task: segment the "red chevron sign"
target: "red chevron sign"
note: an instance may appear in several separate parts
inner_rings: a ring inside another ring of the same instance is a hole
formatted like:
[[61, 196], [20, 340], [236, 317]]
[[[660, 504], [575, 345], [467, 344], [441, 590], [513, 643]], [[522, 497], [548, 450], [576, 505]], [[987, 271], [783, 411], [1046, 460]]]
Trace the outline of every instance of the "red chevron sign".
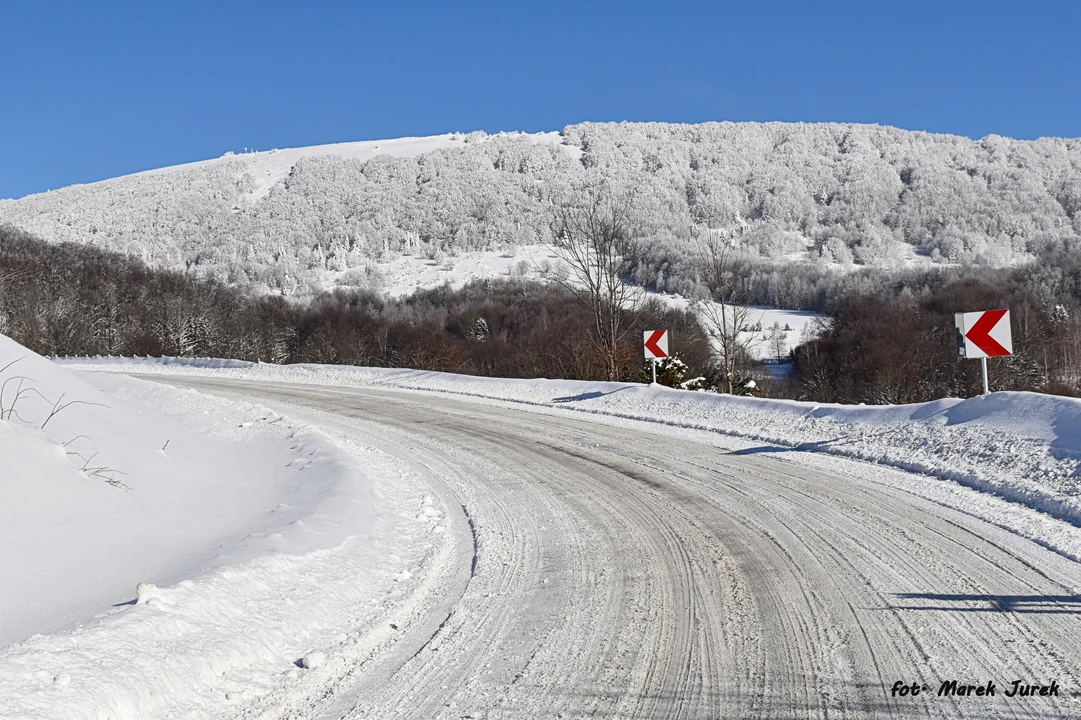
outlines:
[[668, 330], [653, 330], [651, 331], [645, 331], [643, 335], [645, 359], [659, 359], [668, 357]]
[[998, 309], [983, 312], [967, 313], [957, 313], [954, 318], [958, 334], [958, 348], [960, 356], [969, 359], [1008, 356], [1012, 354], [1012, 335], [1009, 314], [1009, 310]]

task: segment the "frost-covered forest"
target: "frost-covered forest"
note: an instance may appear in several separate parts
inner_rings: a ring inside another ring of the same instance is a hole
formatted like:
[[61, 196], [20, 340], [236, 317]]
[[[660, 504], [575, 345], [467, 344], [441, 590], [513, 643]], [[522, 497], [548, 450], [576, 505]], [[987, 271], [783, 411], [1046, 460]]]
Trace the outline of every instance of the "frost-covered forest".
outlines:
[[[897, 266], [925, 263], [1007, 266], [1076, 244], [1081, 232], [1081, 140], [1048, 138], [1024, 142], [995, 136], [978, 140], [871, 125], [760, 123], [585, 123], [566, 127], [561, 135], [462, 135], [450, 146], [413, 157], [378, 156], [367, 160], [329, 155], [302, 157], [266, 192], [249, 156], [241, 155], [168, 171], [136, 175], [0, 202], [0, 219], [54, 242], [71, 241], [132, 254], [152, 264], [249, 287], [303, 296], [318, 293], [335, 274], [404, 253], [437, 258], [468, 250], [498, 250], [550, 240], [551, 207], [583, 182], [605, 181], [613, 187], [634, 189], [645, 239], [636, 278], [659, 289], [691, 294], [698, 269], [688, 260], [692, 227], [709, 227], [734, 237], [766, 266], [799, 259], [825, 266]], [[805, 301], [775, 296], [777, 303], [792, 305]]]

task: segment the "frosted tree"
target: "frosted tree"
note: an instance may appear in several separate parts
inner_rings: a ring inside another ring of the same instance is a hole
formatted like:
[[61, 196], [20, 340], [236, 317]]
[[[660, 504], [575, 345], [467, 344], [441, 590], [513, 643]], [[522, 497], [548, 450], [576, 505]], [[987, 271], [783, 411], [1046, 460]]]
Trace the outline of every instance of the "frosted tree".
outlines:
[[782, 328], [779, 322], [775, 322], [771, 328], [767, 339], [771, 356], [780, 361], [786, 353], [787, 347], [788, 326]]
[[487, 320], [483, 317], [478, 317], [473, 324], [469, 333], [472, 338], [479, 342], [484, 342], [490, 335], [490, 330]]

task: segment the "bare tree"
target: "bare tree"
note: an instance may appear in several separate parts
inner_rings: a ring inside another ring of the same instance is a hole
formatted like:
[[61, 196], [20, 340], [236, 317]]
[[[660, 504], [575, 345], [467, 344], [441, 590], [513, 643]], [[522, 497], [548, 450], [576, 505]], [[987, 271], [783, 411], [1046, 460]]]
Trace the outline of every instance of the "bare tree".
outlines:
[[606, 378], [611, 381], [619, 379], [620, 362], [619, 343], [630, 329], [630, 324], [625, 322], [625, 313], [637, 310], [642, 291], [628, 282], [639, 230], [632, 217], [633, 193], [613, 191], [606, 183], [578, 187], [572, 196], [553, 208], [552, 227], [556, 251], [570, 270], [566, 277], [553, 272], [546, 275], [575, 295], [593, 314], [597, 347], [604, 360]]
[[747, 373], [752, 362], [752, 349], [760, 340], [754, 323], [762, 314], [749, 305], [750, 293], [746, 280], [748, 265], [739, 244], [739, 237], [728, 237], [720, 231], [696, 228], [691, 231], [702, 257], [703, 277], [710, 297], [697, 303], [697, 310], [718, 358], [725, 388], [728, 393], [736, 393], [740, 386], [741, 377]]
[[772, 357], [778, 361], [783, 360], [787, 350], [787, 342], [788, 330], [782, 328], [779, 322], [774, 323], [768, 334], [769, 350]]

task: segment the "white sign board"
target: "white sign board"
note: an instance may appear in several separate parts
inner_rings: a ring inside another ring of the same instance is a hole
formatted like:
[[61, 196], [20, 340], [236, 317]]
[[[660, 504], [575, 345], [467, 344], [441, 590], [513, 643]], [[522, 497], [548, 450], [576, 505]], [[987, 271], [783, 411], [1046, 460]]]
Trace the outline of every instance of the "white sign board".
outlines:
[[1008, 356], [1012, 354], [1012, 335], [1009, 311], [1001, 309], [982, 312], [962, 313], [955, 314], [955, 324], [958, 334], [958, 350], [960, 357], [971, 359]]
[[668, 330], [650, 330], [643, 333], [644, 351], [644, 357], [647, 359], [662, 359], [668, 357], [669, 353], [668, 336]]

